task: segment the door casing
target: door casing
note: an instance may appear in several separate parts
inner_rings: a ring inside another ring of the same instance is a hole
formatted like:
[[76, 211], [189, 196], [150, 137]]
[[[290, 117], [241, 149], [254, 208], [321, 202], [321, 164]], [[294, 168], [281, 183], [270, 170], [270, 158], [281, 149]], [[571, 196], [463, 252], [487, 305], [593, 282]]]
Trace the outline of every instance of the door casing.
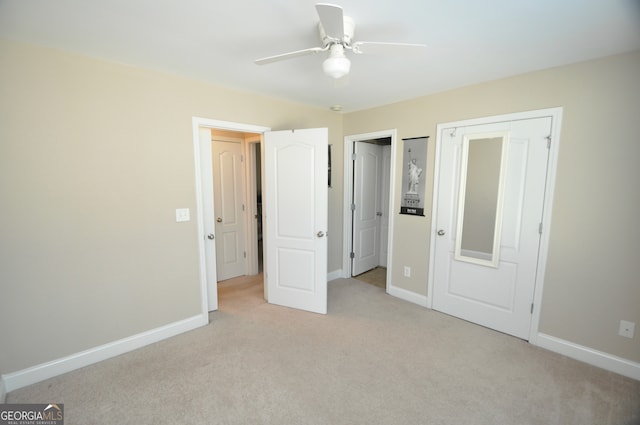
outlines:
[[[496, 123], [507, 121], [524, 120], [545, 117], [552, 117], [551, 139], [549, 149], [549, 161], [547, 170], [542, 222], [542, 227], [533, 301], [533, 307], [531, 325], [529, 335], [529, 342], [537, 345], [537, 339], [540, 317], [542, 297], [547, 259], [552, 217], [552, 205], [555, 185], [562, 116], [563, 109], [560, 107], [509, 114], [438, 124], [436, 132], [436, 147], [434, 171], [434, 190], [431, 211], [437, 211], [439, 194], [438, 193], [440, 166], [441, 134], [444, 129]], [[428, 285], [427, 308], [433, 308], [433, 295], [435, 262], [435, 250], [430, 248]], [[435, 246], [437, 234], [438, 218], [432, 217], [431, 224], [430, 247]]]

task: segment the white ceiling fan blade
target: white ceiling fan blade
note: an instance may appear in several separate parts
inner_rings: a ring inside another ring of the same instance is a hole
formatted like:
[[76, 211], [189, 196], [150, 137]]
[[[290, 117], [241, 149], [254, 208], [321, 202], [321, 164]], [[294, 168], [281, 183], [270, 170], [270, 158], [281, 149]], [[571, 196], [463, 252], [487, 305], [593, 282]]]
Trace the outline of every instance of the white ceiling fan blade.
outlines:
[[337, 41], [343, 40], [344, 35], [344, 24], [343, 11], [342, 7], [330, 4], [319, 3], [315, 6], [319, 16], [320, 22], [327, 36]]
[[421, 53], [426, 48], [425, 44], [398, 43], [376, 42], [356, 42], [352, 44], [352, 49], [355, 53], [362, 54], [393, 55], [404, 55]]
[[327, 48], [317, 47], [313, 47], [315, 48], [310, 48], [286, 53], [268, 57], [263, 58], [255, 60], [255, 64], [262, 65], [284, 60], [316, 53], [322, 52], [327, 50]]

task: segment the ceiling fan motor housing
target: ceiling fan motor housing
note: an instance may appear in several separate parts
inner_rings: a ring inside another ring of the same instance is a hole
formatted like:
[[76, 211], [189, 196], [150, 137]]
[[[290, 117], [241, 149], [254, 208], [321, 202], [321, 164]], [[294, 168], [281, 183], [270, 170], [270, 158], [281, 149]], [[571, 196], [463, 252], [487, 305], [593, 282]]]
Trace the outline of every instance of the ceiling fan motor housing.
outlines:
[[333, 44], [341, 44], [346, 47], [350, 47], [354, 36], [355, 28], [355, 24], [352, 18], [347, 16], [343, 16], [343, 23], [344, 31], [343, 38], [340, 40], [335, 39], [327, 35], [323, 27], [321, 21], [318, 25], [319, 35], [324, 48]]

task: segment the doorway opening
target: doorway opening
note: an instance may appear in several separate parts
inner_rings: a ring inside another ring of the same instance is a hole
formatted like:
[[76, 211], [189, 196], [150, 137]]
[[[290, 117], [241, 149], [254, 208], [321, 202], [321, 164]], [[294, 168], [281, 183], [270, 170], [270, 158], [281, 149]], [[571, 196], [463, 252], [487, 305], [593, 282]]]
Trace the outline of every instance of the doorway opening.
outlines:
[[346, 277], [351, 277], [382, 288], [388, 291], [389, 284], [391, 251], [389, 242], [392, 238], [393, 185], [391, 180], [394, 173], [395, 129], [379, 132], [345, 137], [345, 179], [344, 248], [345, 256], [343, 268]]
[[262, 291], [263, 279], [261, 274], [263, 266], [262, 231], [262, 177], [261, 134], [224, 130], [213, 128], [211, 132], [213, 189], [216, 244], [216, 264], [218, 291], [219, 295], [232, 293], [236, 294], [241, 293], [247, 285], [255, 289], [258, 285]]
[[[255, 155], [256, 150], [255, 144], [260, 145], [263, 133], [270, 131], [270, 128], [248, 124], [229, 122], [197, 117], [193, 117], [192, 124], [196, 174], [195, 178], [196, 188], [197, 223], [199, 238], [199, 264], [201, 295], [201, 309], [204, 314], [218, 309], [218, 283], [216, 241], [216, 217], [214, 205], [213, 168], [213, 151], [212, 132], [216, 131], [219, 136], [240, 137], [246, 141], [245, 146], [254, 146], [244, 157], [253, 160], [261, 159], [261, 155]], [[251, 214], [255, 214], [254, 210], [248, 210], [245, 215], [246, 226], [247, 266], [247, 273], [258, 273], [259, 262], [258, 258], [257, 221], [246, 219]], [[257, 187], [261, 187], [255, 175], [250, 173], [246, 179], [250, 187], [245, 188], [245, 193], [255, 193], [255, 207], [257, 211]], [[254, 203], [245, 201], [245, 211], [248, 207], [253, 207]], [[256, 165], [245, 167], [249, 170], [256, 170]], [[262, 179], [262, 167], [260, 167], [260, 179]], [[266, 288], [264, 288], [264, 295], [266, 300]]]
[[[226, 130], [231, 132], [252, 133], [261, 145], [261, 180], [263, 188], [261, 200], [263, 205], [273, 210], [263, 212], [265, 216], [270, 215], [272, 219], [263, 221], [265, 227], [264, 238], [264, 249], [263, 298], [270, 303], [318, 313], [326, 314], [327, 296], [327, 194], [328, 128], [272, 131], [270, 128], [194, 117], [192, 122], [196, 178], [195, 182], [198, 221], [201, 306], [203, 315], [218, 308], [218, 290], [216, 262], [215, 225], [218, 221], [214, 209], [211, 129]], [[253, 252], [247, 249], [248, 264], [258, 266], [257, 249]], [[255, 228], [255, 246], [257, 246], [257, 224], [254, 218], [255, 211], [248, 211], [254, 226], [247, 226], [250, 230]], [[307, 243], [289, 247], [284, 246], [293, 240]], [[299, 203], [299, 194], [307, 194], [306, 202]], [[298, 213], [301, 205], [308, 209], [305, 213]], [[277, 252], [279, 256], [269, 256], [267, 252]], [[257, 181], [249, 177], [248, 182]], [[257, 194], [255, 205], [257, 211]], [[276, 272], [267, 273], [269, 269]], [[270, 198], [273, 202], [266, 203]]]

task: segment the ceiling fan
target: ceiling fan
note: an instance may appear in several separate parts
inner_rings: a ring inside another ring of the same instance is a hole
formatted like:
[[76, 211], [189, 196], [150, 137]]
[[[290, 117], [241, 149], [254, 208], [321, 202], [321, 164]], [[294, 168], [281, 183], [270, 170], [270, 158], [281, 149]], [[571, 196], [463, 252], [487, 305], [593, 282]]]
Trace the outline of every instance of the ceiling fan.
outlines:
[[358, 54], [366, 54], [373, 53], [377, 54], [396, 53], [404, 51], [414, 52], [427, 46], [422, 44], [353, 41], [355, 26], [353, 19], [344, 15], [342, 7], [330, 4], [319, 3], [315, 5], [319, 18], [318, 29], [322, 47], [314, 47], [263, 58], [255, 60], [255, 64], [262, 65], [307, 55], [329, 51], [328, 56], [323, 63], [323, 71], [328, 76], [337, 79], [349, 74], [351, 63], [345, 54], [346, 50]]

